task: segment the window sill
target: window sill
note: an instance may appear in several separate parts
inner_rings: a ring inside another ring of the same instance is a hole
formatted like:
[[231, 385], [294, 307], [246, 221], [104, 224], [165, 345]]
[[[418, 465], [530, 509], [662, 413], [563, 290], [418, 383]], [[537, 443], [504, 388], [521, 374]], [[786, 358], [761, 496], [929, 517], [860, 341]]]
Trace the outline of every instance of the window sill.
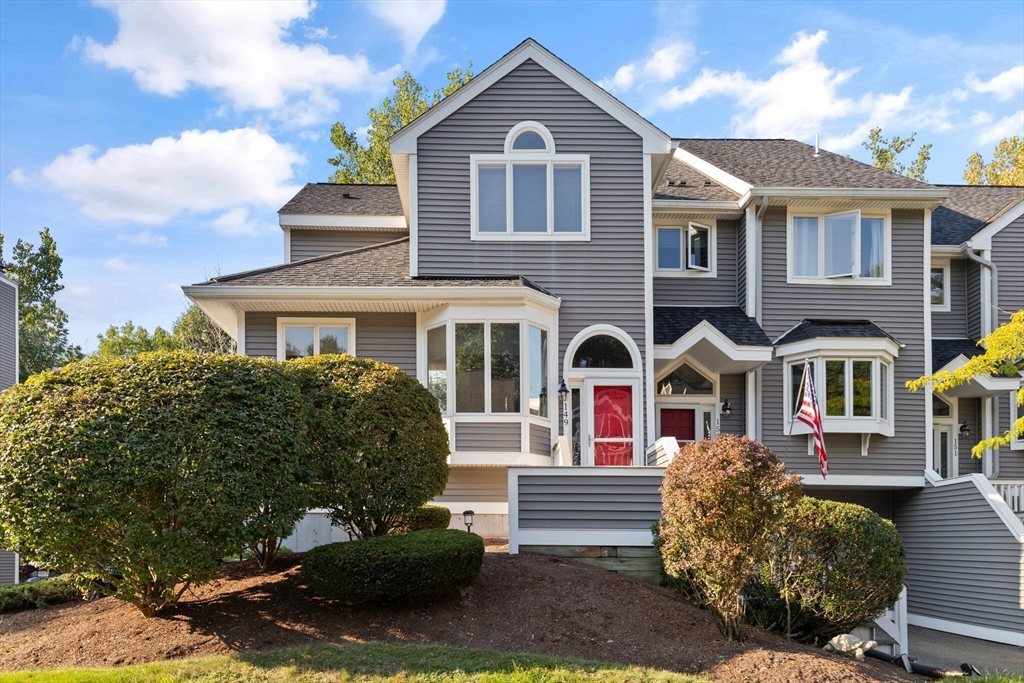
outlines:
[[[894, 435], [892, 423], [871, 418], [825, 418], [823, 422], [823, 434], [876, 434], [890, 437]], [[812, 433], [811, 429], [798, 421], [792, 428], [792, 435]], [[787, 423], [783, 425], [788, 435], [791, 425]]]
[[891, 278], [825, 278], [807, 277], [787, 276], [787, 284], [806, 285], [847, 286], [859, 286], [876, 287], [891, 286]]
[[583, 242], [590, 241], [590, 236], [587, 232], [579, 233], [480, 233], [476, 232], [471, 235], [471, 241], [512, 242], [557, 242], [561, 241], [572, 242]]
[[933, 312], [950, 312], [952, 308], [948, 305], [940, 306], [932, 305], [931, 310]]
[[663, 269], [655, 269], [654, 273], [654, 277], [676, 278], [717, 278], [717, 273], [713, 271], [697, 271], [685, 270]]

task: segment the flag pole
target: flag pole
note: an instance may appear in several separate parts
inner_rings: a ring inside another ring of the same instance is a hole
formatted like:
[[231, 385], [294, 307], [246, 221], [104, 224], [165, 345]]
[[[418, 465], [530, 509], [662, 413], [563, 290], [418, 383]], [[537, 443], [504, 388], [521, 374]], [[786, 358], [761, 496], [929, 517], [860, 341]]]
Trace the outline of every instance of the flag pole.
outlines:
[[799, 392], [794, 403], [795, 409], [791, 416], [784, 455], [782, 462], [785, 465], [787, 461], [791, 438], [793, 434], [793, 430], [796, 420], [796, 415], [799, 411], [799, 407], [802, 403], [807, 374], [809, 370], [809, 359], [805, 358], [805, 362], [800, 382], [800, 387]]

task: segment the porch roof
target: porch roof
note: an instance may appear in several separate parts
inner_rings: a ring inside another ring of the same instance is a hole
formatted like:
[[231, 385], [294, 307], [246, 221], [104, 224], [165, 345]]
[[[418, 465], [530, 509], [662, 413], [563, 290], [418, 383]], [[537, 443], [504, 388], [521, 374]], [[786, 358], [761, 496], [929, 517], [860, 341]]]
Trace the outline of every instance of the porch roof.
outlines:
[[760, 367], [772, 359], [772, 343], [760, 326], [739, 307], [697, 307], [655, 306], [654, 313], [655, 372], [668, 370], [685, 355], [693, 359], [712, 372], [732, 374], [740, 373]]
[[937, 372], [953, 360], [962, 355], [968, 359], [984, 353], [985, 349], [974, 340], [967, 338], [960, 339], [932, 339], [932, 372]]
[[654, 343], [660, 345], [671, 345], [705, 320], [738, 346], [764, 346], [771, 347], [771, 341], [754, 319], [747, 316], [741, 307], [702, 307], [654, 306]]

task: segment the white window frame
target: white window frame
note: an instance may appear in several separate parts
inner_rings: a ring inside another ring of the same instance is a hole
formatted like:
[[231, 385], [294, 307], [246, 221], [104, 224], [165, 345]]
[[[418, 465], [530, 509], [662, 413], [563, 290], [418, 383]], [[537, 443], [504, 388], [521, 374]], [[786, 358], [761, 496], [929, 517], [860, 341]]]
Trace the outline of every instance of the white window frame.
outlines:
[[[590, 154], [557, 154], [552, 134], [542, 124], [532, 121], [524, 121], [513, 127], [506, 136], [503, 154], [470, 154], [470, 185], [471, 241], [590, 241]], [[514, 232], [514, 217], [513, 168], [514, 164], [531, 164], [546, 166], [547, 232]], [[556, 166], [577, 167], [581, 168], [581, 232], [554, 232], [554, 170]], [[479, 209], [478, 188], [479, 169], [483, 167], [505, 167], [506, 191], [506, 232], [480, 232], [479, 227]], [[535, 132], [543, 138], [548, 146], [548, 150], [529, 150], [513, 151], [512, 146], [516, 137], [524, 131]]]
[[320, 355], [319, 345], [320, 341], [319, 328], [324, 327], [348, 327], [348, 348], [346, 352], [351, 355], [356, 355], [356, 318], [319, 318], [291, 317], [277, 317], [277, 358], [280, 362], [285, 360], [285, 329], [289, 327], [314, 327], [314, 356]]
[[[1010, 423], [1008, 428], [1012, 428], [1015, 421], [1022, 415], [1024, 415], [1024, 406], [1018, 406], [1016, 400], [1017, 391], [1013, 391], [1008, 394], [1010, 403], [1009, 410]], [[1011, 440], [1009, 446], [1011, 450], [1020, 451], [1024, 451], [1024, 437], [1016, 437]]]
[[[682, 224], [678, 223], [667, 223], [655, 225], [654, 274], [660, 277], [684, 277], [717, 278], [717, 219], [711, 219], [706, 221], [688, 221]], [[669, 229], [679, 230], [681, 235], [680, 246], [680, 268], [660, 268], [658, 264], [660, 230]], [[709, 269], [689, 266], [690, 246], [689, 227], [697, 227], [709, 229]]]
[[[875, 210], [847, 209], [824, 210], [817, 208], [789, 207], [787, 213], [787, 284], [822, 284], [840, 286], [890, 286], [892, 282], [892, 228], [891, 209]], [[854, 256], [854, 271], [852, 276], [825, 276], [825, 217], [856, 213], [856, 246]], [[860, 223], [863, 218], [883, 218], [883, 239], [885, 247], [885, 276], [881, 278], [872, 278], [860, 277]], [[798, 276], [794, 274], [795, 253], [794, 248], [794, 222], [795, 218], [818, 218], [818, 265], [820, 276]]]
[[931, 271], [937, 269], [942, 269], [943, 273], [943, 304], [939, 305], [931, 304], [931, 310], [934, 312], [949, 312], [951, 309], [951, 289], [950, 278], [951, 270], [950, 261], [946, 260], [944, 261], [932, 261], [929, 271], [929, 300], [930, 302], [931, 279]]
[[948, 474], [947, 478], [953, 478], [959, 475], [958, 469], [959, 459], [959, 429], [958, 400], [954, 398], [948, 398], [938, 393], [932, 393], [933, 400], [937, 398], [950, 407], [950, 413], [948, 417], [932, 415], [932, 423], [931, 437], [934, 441], [933, 448], [933, 461], [928, 468], [938, 475], [940, 471], [937, 460], [940, 456], [938, 449], [938, 432], [943, 429], [949, 430], [950, 438], [950, 449], [949, 460], [947, 464]]
[[[712, 372], [701, 364], [688, 357], [683, 357], [679, 362], [673, 363], [671, 367], [657, 374], [654, 382], [655, 392], [656, 435], [661, 435], [661, 409], [694, 409], [696, 413], [695, 441], [704, 438], [712, 438], [721, 432], [721, 419], [720, 374]], [[713, 384], [712, 394], [657, 394], [657, 385], [684, 364], [688, 365]], [[713, 423], [710, 434], [704, 432], [703, 413], [709, 410], [712, 412]]]

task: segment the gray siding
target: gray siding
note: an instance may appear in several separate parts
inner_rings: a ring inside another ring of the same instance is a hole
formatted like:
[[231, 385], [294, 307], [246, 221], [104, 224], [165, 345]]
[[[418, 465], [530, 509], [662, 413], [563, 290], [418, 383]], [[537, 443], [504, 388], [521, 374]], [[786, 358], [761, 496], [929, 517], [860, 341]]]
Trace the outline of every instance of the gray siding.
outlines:
[[[900, 352], [893, 371], [895, 392], [894, 413], [896, 431], [893, 437], [872, 436], [868, 456], [860, 456], [860, 436], [856, 434], [826, 434], [830, 473], [836, 475], [874, 474], [900, 476], [921, 476], [925, 467], [925, 440], [931, 434], [931, 426], [926, 424], [925, 402], [930, 399], [925, 392], [911, 393], [906, 390], [905, 382], [931, 372], [924, 364], [924, 305], [921, 279], [924, 266], [923, 211], [893, 210], [892, 215], [892, 287], [861, 286], [793, 285], [786, 283], [786, 213], [784, 208], [770, 208], [763, 218], [763, 329], [773, 340], [804, 318], [869, 319], [906, 345]], [[787, 461], [787, 466], [801, 473], [818, 473], [817, 457], [807, 454], [805, 435], [786, 439], [783, 424], [783, 363], [777, 359], [764, 366], [762, 373], [763, 400], [759, 402], [762, 418], [762, 440]]]
[[901, 491], [893, 494], [893, 518], [907, 548], [908, 571], [908, 610], [910, 614], [1018, 632], [1024, 623], [1024, 612], [1021, 608], [1021, 588], [1024, 545], [1015, 539], [973, 483], [969, 480], [942, 487], [929, 487], [915, 491]]
[[744, 214], [737, 223], [736, 238], [736, 300], [738, 305], [742, 307], [746, 307], [747, 266], [746, 261], [746, 215]]
[[[631, 336], [643, 354], [645, 346], [644, 255], [644, 197], [642, 145], [641, 138], [532, 61], [526, 61], [419, 138], [417, 164], [419, 274], [424, 275], [523, 275], [563, 299], [559, 314], [559, 368], [568, 342], [583, 328], [600, 322], [617, 326]], [[549, 127], [559, 153], [590, 154], [591, 234], [590, 242], [473, 242], [470, 238], [470, 153], [502, 153], [505, 137], [513, 125], [531, 119]]]
[[[958, 443], [958, 473], [962, 475], [982, 472], [982, 460], [971, 457], [971, 450], [980, 440], [981, 431], [980, 414], [980, 400], [976, 398], [960, 398], [958, 402], [958, 419], [960, 423], [966, 422], [971, 432], [971, 437], [957, 435]], [[959, 432], [959, 427], [954, 424], [954, 430]]]
[[355, 318], [356, 355], [363, 358], [369, 358], [398, 366], [411, 375], [416, 375], [416, 315], [412, 313], [272, 313], [250, 312], [246, 314], [246, 354], [251, 357], [277, 357], [277, 317]]
[[530, 423], [529, 427], [530, 441], [530, 452], [539, 455], [546, 455], [550, 456], [552, 451], [551, 438], [551, 428]]
[[521, 452], [521, 422], [490, 422], [472, 423], [460, 422], [455, 424], [455, 444], [454, 451], [459, 452]]
[[950, 312], [932, 311], [932, 325], [933, 337], [950, 339], [968, 337], [967, 302], [966, 264], [964, 259], [955, 259], [950, 262]]
[[969, 260], [966, 264], [966, 293], [967, 337], [977, 340], [981, 338], [981, 301], [980, 276], [981, 268], [979, 264]]
[[518, 485], [519, 527], [525, 529], [557, 528], [562, 529], [649, 529], [661, 516], [661, 502], [660, 489], [662, 477], [660, 473], [650, 476], [609, 477], [580, 475], [571, 477], [536, 475], [520, 475]]
[[746, 434], [746, 393], [746, 380], [743, 374], [720, 375], [719, 399], [723, 402], [726, 398], [730, 401], [731, 415], [727, 417], [722, 416], [720, 424], [722, 433], [741, 435]]
[[368, 230], [308, 230], [292, 228], [290, 232], [290, 261], [295, 261], [327, 254], [345, 251], [392, 241], [407, 236], [409, 232]]
[[508, 503], [508, 468], [479, 468], [455, 467], [449, 469], [449, 476], [446, 488], [443, 494], [434, 499], [434, 503], [456, 506], [466, 503]]
[[17, 299], [15, 287], [5, 281], [0, 281], [0, 391], [16, 384], [18, 380], [17, 353]]
[[717, 224], [717, 266], [715, 278], [693, 277], [654, 277], [653, 282], [655, 305], [722, 306], [735, 306], [737, 302], [737, 221], [719, 220]]
[[[998, 465], [996, 474], [1000, 478], [1009, 478], [1024, 479], [1024, 450], [1014, 450], [1008, 446], [998, 450], [997, 461]], [[998, 435], [1004, 434], [1010, 429], [1011, 421], [1011, 403], [1014, 397], [1008, 393], [994, 397], [995, 410], [998, 417]]]
[[1024, 309], [1024, 216], [1021, 216], [998, 232], [992, 239], [992, 260], [998, 270], [998, 279], [999, 324], [1007, 323], [1012, 312]]
[[0, 585], [10, 585], [16, 583], [16, 578], [17, 567], [16, 556], [13, 552], [0, 550]]

